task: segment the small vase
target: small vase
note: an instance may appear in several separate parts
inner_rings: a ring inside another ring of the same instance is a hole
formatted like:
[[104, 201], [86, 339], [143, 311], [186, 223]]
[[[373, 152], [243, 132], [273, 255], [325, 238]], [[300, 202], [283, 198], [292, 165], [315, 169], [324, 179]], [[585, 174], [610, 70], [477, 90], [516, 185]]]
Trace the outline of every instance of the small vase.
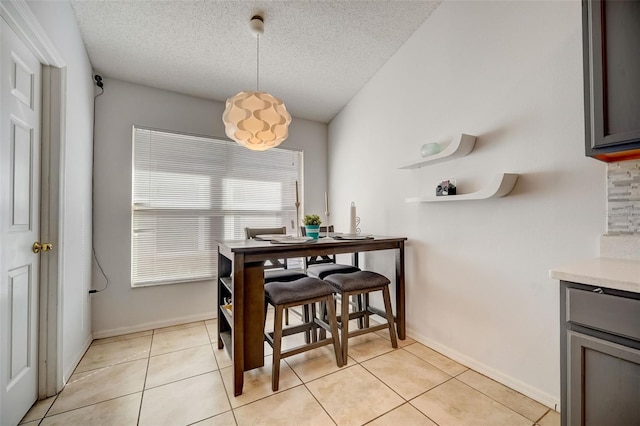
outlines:
[[320, 225], [305, 225], [306, 231], [306, 235], [314, 239], [318, 239], [319, 237], [319, 231]]
[[431, 156], [437, 154], [441, 151], [441, 147], [440, 144], [436, 143], [428, 143], [421, 146], [421, 155], [422, 157], [426, 157]]

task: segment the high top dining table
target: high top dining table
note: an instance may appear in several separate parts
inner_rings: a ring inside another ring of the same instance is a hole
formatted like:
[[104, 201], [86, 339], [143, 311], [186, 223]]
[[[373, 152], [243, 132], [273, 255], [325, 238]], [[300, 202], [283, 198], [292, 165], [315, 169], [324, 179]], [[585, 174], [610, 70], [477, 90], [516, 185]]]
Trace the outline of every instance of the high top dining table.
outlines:
[[234, 240], [218, 241], [218, 349], [227, 348], [233, 361], [234, 396], [242, 395], [244, 372], [264, 365], [264, 261], [275, 258], [296, 258], [323, 255], [353, 253], [354, 266], [358, 264], [358, 252], [386, 250], [395, 250], [395, 292], [396, 296], [395, 317], [398, 339], [406, 339], [405, 308], [405, 284], [404, 247], [405, 237], [394, 237], [376, 236], [370, 239], [344, 240], [325, 238], [302, 244], [275, 244], [268, 241], [250, 240]]

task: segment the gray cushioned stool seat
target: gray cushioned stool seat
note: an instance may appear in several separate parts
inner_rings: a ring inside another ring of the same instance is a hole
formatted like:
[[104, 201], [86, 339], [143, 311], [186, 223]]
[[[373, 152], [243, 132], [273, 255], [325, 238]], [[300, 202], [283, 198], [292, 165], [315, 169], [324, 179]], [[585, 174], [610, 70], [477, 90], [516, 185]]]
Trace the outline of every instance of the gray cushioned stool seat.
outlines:
[[317, 298], [330, 295], [335, 291], [333, 287], [325, 282], [319, 279], [311, 277], [305, 277], [299, 279], [294, 282], [272, 282], [265, 284], [265, 294], [268, 299], [276, 305], [280, 305]]
[[[310, 277], [304, 277], [292, 282], [273, 282], [265, 284], [265, 318], [268, 304], [274, 305], [274, 323], [273, 332], [265, 331], [265, 340], [273, 347], [272, 366], [272, 391], [277, 391], [279, 386], [280, 364], [281, 359], [327, 345], [333, 345], [337, 366], [341, 367], [343, 362], [334, 303], [334, 287], [319, 279]], [[303, 324], [283, 328], [283, 309], [294, 306], [305, 306], [306, 312], [302, 319]], [[282, 345], [282, 338], [291, 335], [304, 332], [308, 337], [303, 345], [283, 350]], [[321, 303], [327, 307], [327, 313], [320, 319], [316, 314], [316, 303]], [[326, 331], [331, 331], [331, 338], [326, 338]], [[324, 333], [319, 339], [319, 329], [323, 329]]]
[[[277, 269], [270, 269], [264, 271], [264, 279], [265, 283], [276, 282], [274, 281], [283, 282], [292, 282], [302, 278], [306, 278], [308, 276], [301, 270]], [[289, 322], [289, 309], [285, 309], [285, 322], [288, 326]], [[292, 311], [297, 315], [302, 316], [302, 314], [294, 310]]]
[[356, 271], [358, 272], [333, 274], [326, 277], [324, 280], [339, 290], [345, 292], [350, 292], [370, 289], [380, 287], [390, 283], [389, 279], [382, 275], [371, 271]]
[[294, 281], [301, 278], [305, 278], [306, 274], [300, 270], [278, 269], [272, 270], [265, 270], [264, 277], [266, 283], [277, 281], [285, 282]]
[[[350, 303], [341, 303], [341, 313], [339, 319], [341, 331], [342, 358], [345, 366], [348, 362], [348, 338], [385, 329], [389, 331], [392, 347], [397, 349], [397, 340], [391, 303], [389, 287], [390, 281], [386, 276], [370, 271], [360, 271], [344, 274], [333, 274], [323, 278], [341, 295], [343, 302], [353, 296], [363, 296], [363, 304], [357, 307], [355, 312], [349, 313]], [[382, 312], [369, 304], [369, 293], [381, 290], [385, 308]], [[375, 314], [379, 315], [387, 320], [387, 324], [372, 325], [369, 321], [369, 316]], [[353, 319], [363, 320], [362, 328], [349, 332], [349, 322]]]
[[307, 275], [318, 278], [323, 279], [330, 275], [338, 273], [344, 274], [361, 271], [359, 268], [351, 265], [338, 264], [332, 263], [325, 263], [323, 264], [319, 264], [309, 265], [307, 268]]

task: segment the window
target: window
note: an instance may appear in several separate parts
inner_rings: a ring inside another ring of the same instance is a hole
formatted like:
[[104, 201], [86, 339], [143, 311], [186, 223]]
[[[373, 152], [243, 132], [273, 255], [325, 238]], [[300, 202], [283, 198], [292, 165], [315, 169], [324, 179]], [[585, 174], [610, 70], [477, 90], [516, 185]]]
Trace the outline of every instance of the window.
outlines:
[[216, 276], [217, 258], [216, 239], [245, 239], [244, 227], [286, 227], [290, 231], [295, 220], [295, 181], [301, 181], [302, 167], [302, 152], [277, 148], [261, 152], [251, 151], [232, 142], [211, 138], [133, 127], [132, 256], [132, 286], [156, 285], [210, 279]]

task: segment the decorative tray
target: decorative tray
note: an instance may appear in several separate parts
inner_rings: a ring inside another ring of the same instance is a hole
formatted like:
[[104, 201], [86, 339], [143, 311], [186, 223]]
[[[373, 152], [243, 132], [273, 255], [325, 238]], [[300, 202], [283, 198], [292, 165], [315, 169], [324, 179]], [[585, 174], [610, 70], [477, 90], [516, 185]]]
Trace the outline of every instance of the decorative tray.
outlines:
[[265, 241], [270, 241], [274, 239], [295, 238], [295, 235], [281, 234], [261, 234], [255, 236], [255, 239]]
[[285, 236], [281, 236], [277, 238], [270, 239], [271, 243], [278, 244], [302, 244], [317, 241], [310, 237], [303, 237]]
[[375, 238], [371, 235], [367, 234], [352, 234], [344, 233], [342, 234], [337, 234], [333, 235], [334, 240], [335, 239], [344, 240], [358, 240], [371, 239]]

